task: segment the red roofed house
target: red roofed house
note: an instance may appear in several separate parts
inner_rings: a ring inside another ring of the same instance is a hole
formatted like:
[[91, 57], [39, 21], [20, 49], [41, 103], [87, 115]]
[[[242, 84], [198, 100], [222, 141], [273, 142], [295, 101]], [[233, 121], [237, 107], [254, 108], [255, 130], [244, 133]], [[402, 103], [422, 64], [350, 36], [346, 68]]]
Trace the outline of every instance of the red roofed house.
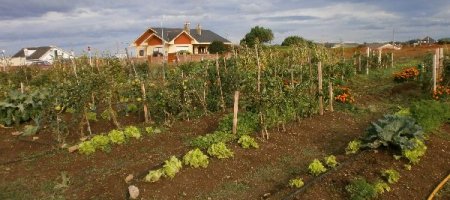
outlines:
[[220, 41], [227, 45], [231, 45], [231, 42], [215, 33], [209, 30], [202, 30], [201, 26], [197, 25], [196, 29], [189, 29], [189, 23], [185, 23], [184, 28], [149, 28], [136, 39], [132, 44], [135, 48], [137, 57], [139, 58], [151, 56], [160, 56], [165, 53], [170, 54], [176, 53], [182, 51], [188, 52], [192, 54], [209, 54], [208, 47], [213, 41]]

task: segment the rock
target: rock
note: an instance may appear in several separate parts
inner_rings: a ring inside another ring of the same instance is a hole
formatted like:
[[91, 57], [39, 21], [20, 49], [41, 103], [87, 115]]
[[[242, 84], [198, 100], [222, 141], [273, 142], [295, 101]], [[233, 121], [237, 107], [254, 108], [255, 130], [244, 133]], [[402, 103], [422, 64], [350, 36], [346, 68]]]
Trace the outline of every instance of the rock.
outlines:
[[79, 146], [77, 145], [75, 145], [68, 148], [69, 153], [71, 153], [77, 150], [78, 150]]
[[11, 133], [13, 136], [20, 136], [22, 133], [23, 132], [15, 131]]
[[131, 185], [128, 187], [130, 199], [137, 199], [139, 195], [139, 190], [136, 186], [132, 185]]
[[125, 179], [125, 182], [128, 183], [134, 178], [133, 174], [129, 174]]
[[61, 145], [62, 150], [63, 149], [68, 147], [69, 146], [65, 143]]
[[35, 136], [31, 139], [34, 141], [39, 139], [39, 137]]

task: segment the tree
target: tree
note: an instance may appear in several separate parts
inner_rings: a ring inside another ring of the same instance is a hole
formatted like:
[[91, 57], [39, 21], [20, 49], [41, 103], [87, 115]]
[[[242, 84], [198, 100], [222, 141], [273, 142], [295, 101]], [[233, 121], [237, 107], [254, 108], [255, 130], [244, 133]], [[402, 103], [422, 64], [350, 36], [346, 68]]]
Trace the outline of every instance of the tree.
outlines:
[[271, 29], [258, 26], [256, 26], [252, 28], [249, 33], [246, 34], [244, 38], [240, 41], [241, 45], [248, 45], [249, 47], [253, 47], [255, 44], [260, 43], [266, 43], [272, 41], [274, 37]]
[[312, 41], [308, 40], [305, 39], [299, 36], [287, 36], [289, 37], [285, 38], [281, 45], [284, 46], [310, 46], [314, 43]]
[[209, 53], [214, 54], [218, 53], [221, 54], [228, 51], [227, 47], [225, 45], [222, 41], [214, 41], [209, 45], [208, 49]]

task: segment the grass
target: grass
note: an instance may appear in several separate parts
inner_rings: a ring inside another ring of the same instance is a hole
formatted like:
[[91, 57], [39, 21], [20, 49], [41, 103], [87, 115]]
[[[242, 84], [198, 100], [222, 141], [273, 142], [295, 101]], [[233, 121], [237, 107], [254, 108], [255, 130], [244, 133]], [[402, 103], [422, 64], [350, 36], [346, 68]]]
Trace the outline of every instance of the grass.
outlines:
[[244, 183], [232, 181], [233, 182], [227, 182], [223, 183], [220, 187], [207, 194], [206, 194], [196, 197], [196, 199], [227, 199], [230, 197], [239, 197], [241, 193], [242, 194], [247, 192], [251, 187], [248, 185]]

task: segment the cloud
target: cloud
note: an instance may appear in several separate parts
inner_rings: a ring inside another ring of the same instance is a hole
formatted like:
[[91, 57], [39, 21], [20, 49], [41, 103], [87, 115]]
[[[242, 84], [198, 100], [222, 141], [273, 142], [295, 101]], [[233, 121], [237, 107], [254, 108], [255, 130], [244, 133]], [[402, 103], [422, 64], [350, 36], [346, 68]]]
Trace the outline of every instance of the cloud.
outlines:
[[3, 0], [0, 6], [0, 49], [6, 49], [9, 55], [23, 47], [41, 45], [56, 45], [80, 52], [89, 45], [96, 49], [101, 50], [117, 51], [117, 46], [121, 50], [137, 37], [148, 27], [160, 26], [161, 22], [165, 27], [181, 27], [185, 21], [190, 21], [193, 25], [200, 23], [205, 29], [209, 29], [237, 43], [253, 26], [258, 25], [271, 28], [275, 35], [274, 43], [280, 43], [286, 37], [292, 35], [299, 35], [311, 40], [332, 42], [340, 40], [361, 42], [370, 41], [391, 41], [393, 28], [398, 32], [397, 40], [407, 40], [428, 35], [438, 38], [447, 37], [450, 30], [450, 2], [446, 0], [435, 0], [431, 3], [425, 0], [394, 1], [388, 0], [317, 0], [313, 1], [301, 0], [263, 0], [259, 1], [245, 0], [212, 1], [206, 0], [185, 1], [179, 0], [170, 0], [155, 2], [144, 0], [116, 0], [107, 2], [99, 0], [79, 0], [75, 1], [45, 0], [36, 1], [30, 0]]

